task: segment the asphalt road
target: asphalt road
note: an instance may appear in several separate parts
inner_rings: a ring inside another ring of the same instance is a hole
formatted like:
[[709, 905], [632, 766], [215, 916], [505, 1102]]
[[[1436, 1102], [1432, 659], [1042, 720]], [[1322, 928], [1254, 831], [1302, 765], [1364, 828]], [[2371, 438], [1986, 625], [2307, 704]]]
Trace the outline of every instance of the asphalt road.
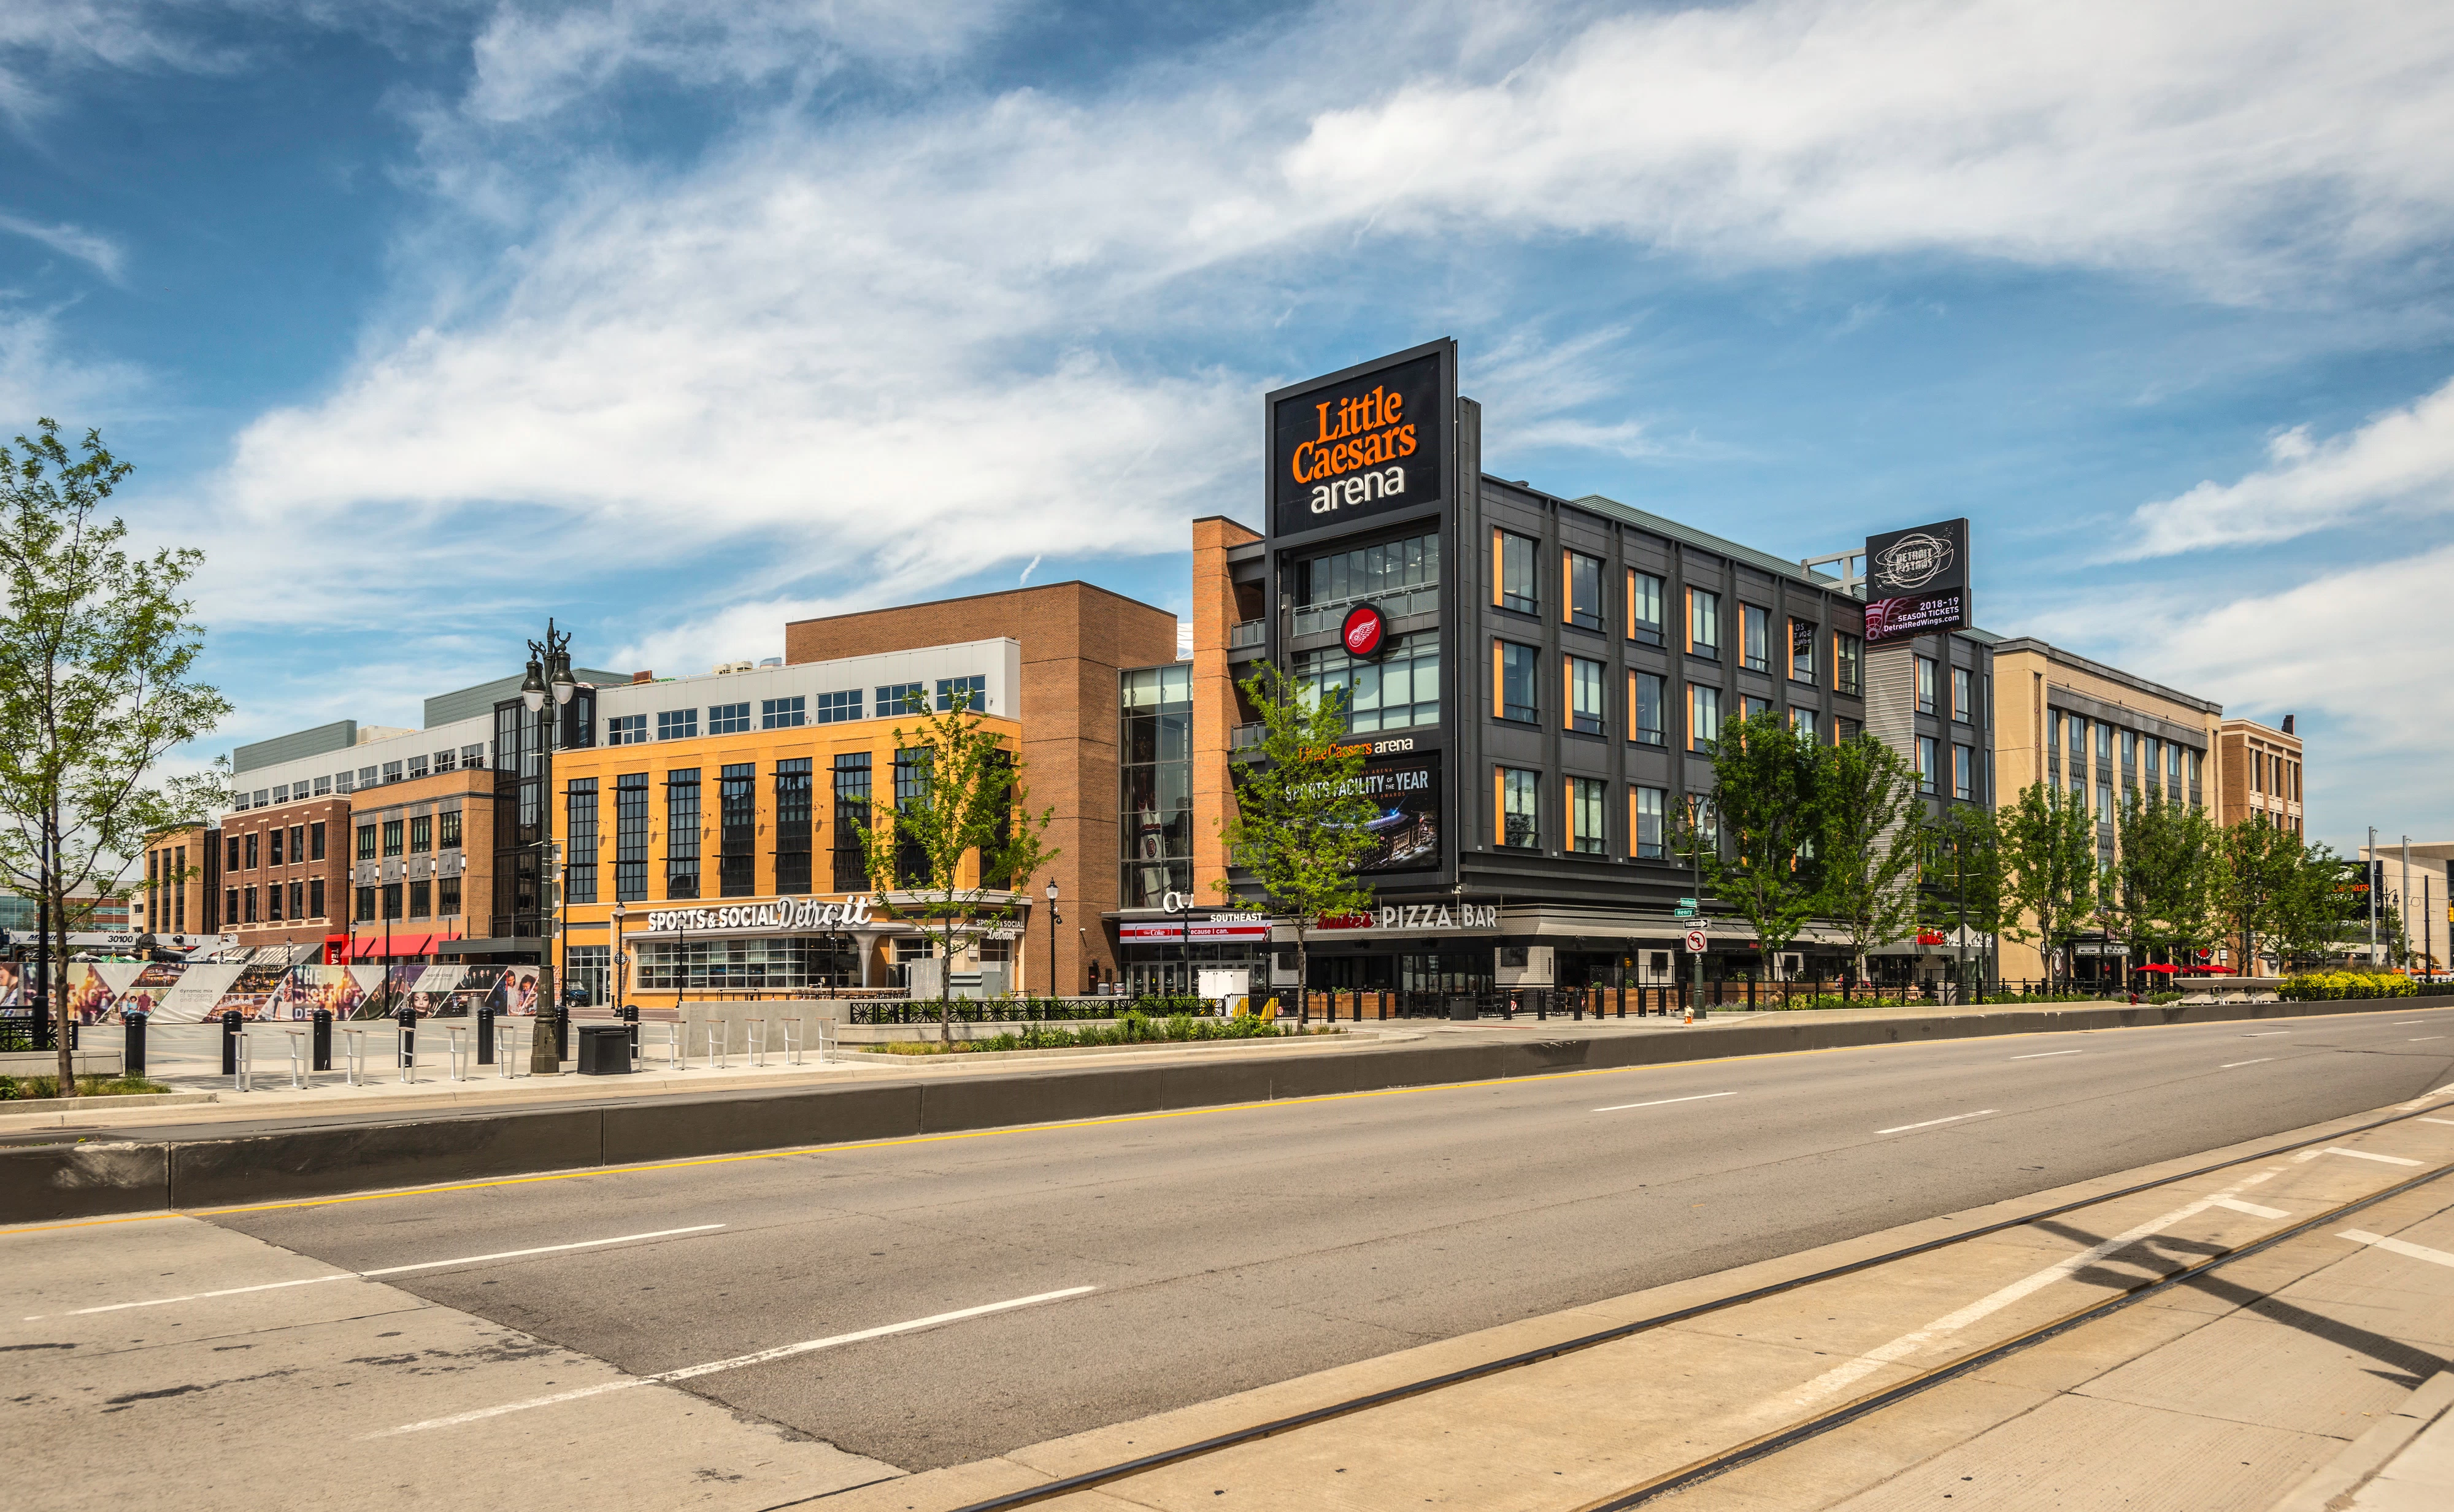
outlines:
[[905, 1470], [955, 1463], [1408, 1346], [2405, 1099], [2454, 1081], [2454, 1009], [1883, 1047], [1389, 1092], [506, 1182], [463, 1190], [217, 1215], [211, 1221], [357, 1271], [717, 1223], [685, 1236], [392, 1274], [387, 1283], [646, 1375], [983, 1305], [1088, 1286], [1084, 1294], [711, 1373], [679, 1382], [686, 1390]]

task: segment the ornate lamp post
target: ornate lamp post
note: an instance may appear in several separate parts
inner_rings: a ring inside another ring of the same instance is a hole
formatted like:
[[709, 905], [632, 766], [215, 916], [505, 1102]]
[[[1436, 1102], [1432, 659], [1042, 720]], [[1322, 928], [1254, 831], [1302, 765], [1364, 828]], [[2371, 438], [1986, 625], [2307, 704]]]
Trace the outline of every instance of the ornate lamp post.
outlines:
[[1060, 996], [1056, 969], [1057, 960], [1056, 931], [1059, 920], [1057, 903], [1059, 893], [1057, 881], [1052, 876], [1045, 886], [1048, 913], [1049, 937], [1050, 941], [1048, 970], [1049, 979], [1048, 994], [1052, 998]]
[[[569, 635], [555, 630], [550, 617], [544, 642], [529, 641], [530, 655], [519, 694], [532, 717], [537, 769], [537, 868], [534, 910], [540, 948], [540, 975], [536, 1027], [532, 1038], [532, 1074], [558, 1075], [563, 1055], [565, 1016], [561, 1002], [561, 975], [553, 957], [555, 905], [550, 896], [556, 886], [553, 832], [553, 756], [560, 712], [576, 691], [568, 652]], [[528, 781], [527, 752], [522, 753], [521, 781]], [[554, 709], [546, 711], [549, 696]]]

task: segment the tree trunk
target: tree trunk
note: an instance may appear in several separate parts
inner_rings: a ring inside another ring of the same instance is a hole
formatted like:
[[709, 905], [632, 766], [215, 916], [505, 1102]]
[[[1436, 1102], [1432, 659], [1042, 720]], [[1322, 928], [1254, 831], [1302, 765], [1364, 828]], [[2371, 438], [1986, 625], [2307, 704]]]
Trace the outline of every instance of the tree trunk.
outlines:
[[57, 1066], [56, 1096], [74, 1099], [77, 1095], [70, 1030], [72, 1017], [68, 980], [69, 931], [66, 888], [60, 881], [56, 861], [55, 822], [46, 818], [44, 838], [47, 889], [51, 895], [50, 926], [54, 938], [45, 944], [52, 958], [46, 989], [55, 995], [54, 1005], [47, 1003], [44, 1008], [53, 1014]]
[[942, 935], [940, 964], [940, 1016], [941, 1046], [951, 1049], [951, 975], [954, 931], [953, 917], [949, 916]]
[[1308, 1010], [1308, 948], [1305, 932], [1299, 922], [1297, 927], [1297, 978], [1296, 989], [1297, 999], [1299, 1024], [1303, 1019]]

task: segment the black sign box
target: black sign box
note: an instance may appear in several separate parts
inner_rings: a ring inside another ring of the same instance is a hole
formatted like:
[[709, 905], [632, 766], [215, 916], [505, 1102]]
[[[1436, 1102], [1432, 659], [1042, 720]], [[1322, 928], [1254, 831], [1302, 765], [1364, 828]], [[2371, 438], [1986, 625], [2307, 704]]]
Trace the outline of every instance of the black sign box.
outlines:
[[1964, 628], [1970, 623], [1967, 518], [1961, 518], [1867, 537], [1865, 640], [1870, 644]]
[[1358, 872], [1376, 874], [1437, 869], [1442, 864], [1440, 756], [1438, 750], [1370, 760], [1362, 771], [1362, 784], [1379, 812], [1369, 823], [1378, 843], [1356, 867]]
[[1451, 344], [1440, 341], [1353, 369], [1341, 375], [1273, 393], [1270, 400], [1270, 461], [1273, 535], [1290, 535], [1441, 501], [1455, 410], [1445, 360]]

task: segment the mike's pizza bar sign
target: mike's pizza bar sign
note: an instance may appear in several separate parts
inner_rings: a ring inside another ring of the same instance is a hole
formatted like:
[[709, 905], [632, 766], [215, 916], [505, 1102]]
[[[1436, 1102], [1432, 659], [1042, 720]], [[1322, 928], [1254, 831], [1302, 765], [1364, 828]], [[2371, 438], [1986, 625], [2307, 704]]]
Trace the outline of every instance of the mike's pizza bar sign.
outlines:
[[1443, 339], [1332, 375], [1275, 392], [1269, 397], [1272, 534], [1287, 535], [1444, 500], [1445, 468], [1454, 454], [1455, 343]]
[[1864, 638], [1870, 645], [1965, 628], [1971, 623], [1968, 562], [1968, 522], [1965, 517], [1872, 536], [1866, 542], [1865, 615]]

